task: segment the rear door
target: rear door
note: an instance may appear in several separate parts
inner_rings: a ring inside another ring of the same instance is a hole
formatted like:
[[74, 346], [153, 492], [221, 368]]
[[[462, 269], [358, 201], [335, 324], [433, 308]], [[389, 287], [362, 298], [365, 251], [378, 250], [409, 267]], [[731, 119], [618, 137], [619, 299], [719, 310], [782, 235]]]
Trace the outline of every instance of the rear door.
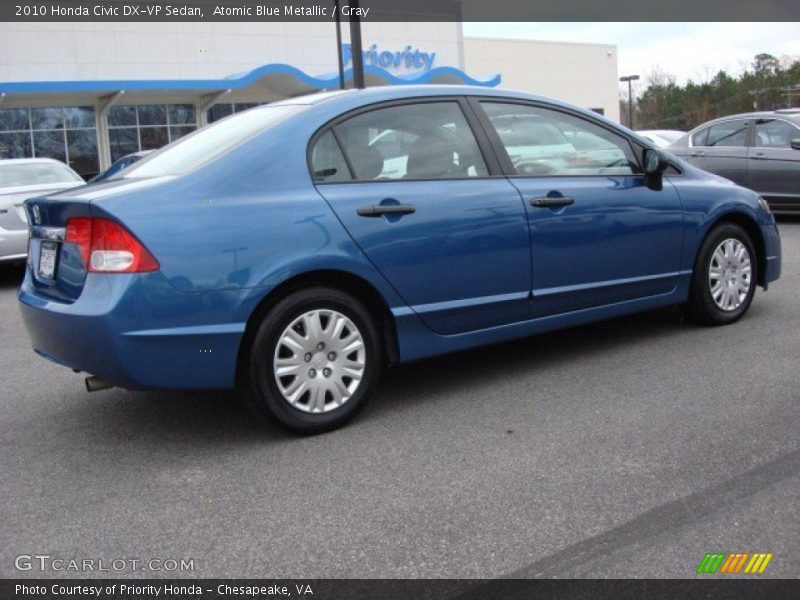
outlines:
[[800, 150], [791, 148], [791, 140], [800, 138], [800, 127], [781, 119], [757, 119], [754, 125], [753, 144], [748, 153], [749, 187], [763, 196], [773, 208], [797, 210], [800, 206]]
[[521, 103], [486, 99], [476, 106], [513, 183], [520, 193], [529, 216], [532, 252], [532, 317], [538, 317], [669, 293], [674, 290], [679, 278], [683, 237], [683, 214], [680, 199], [673, 186], [666, 180], [661, 191], [651, 190], [645, 185], [634, 150], [627, 138], [613, 130], [584, 116], [536, 103]]
[[454, 334], [526, 319], [531, 281], [529, 237], [525, 209], [516, 190], [500, 173], [495, 157], [482, 153], [473, 127], [468, 123], [469, 106], [460, 98], [438, 98], [377, 105], [343, 117], [318, 134], [311, 144], [310, 167], [318, 189], [364, 253], [426, 324], [437, 333]]

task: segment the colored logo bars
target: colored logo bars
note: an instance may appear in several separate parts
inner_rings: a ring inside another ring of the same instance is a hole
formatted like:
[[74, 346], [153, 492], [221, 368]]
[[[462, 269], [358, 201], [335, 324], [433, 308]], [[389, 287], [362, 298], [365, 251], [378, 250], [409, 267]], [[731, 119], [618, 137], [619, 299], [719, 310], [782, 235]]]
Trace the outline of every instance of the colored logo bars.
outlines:
[[748, 574], [760, 574], [764, 572], [773, 556], [773, 553], [706, 553], [696, 571], [699, 574], [712, 574], [716, 573], [725, 574], [737, 574], [741, 573]]

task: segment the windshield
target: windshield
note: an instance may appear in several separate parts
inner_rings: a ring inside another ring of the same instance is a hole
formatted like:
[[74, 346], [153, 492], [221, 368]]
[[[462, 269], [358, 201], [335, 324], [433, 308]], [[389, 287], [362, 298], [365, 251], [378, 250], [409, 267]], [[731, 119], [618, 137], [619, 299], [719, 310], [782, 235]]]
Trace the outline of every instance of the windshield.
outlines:
[[0, 164], [0, 187], [8, 187], [47, 184], [70, 183], [82, 182], [82, 179], [65, 165], [54, 163], [25, 162], [27, 163]]
[[235, 146], [249, 139], [290, 115], [305, 109], [307, 105], [282, 105], [278, 106], [264, 106], [238, 113], [197, 131], [167, 146], [108, 179], [151, 177], [169, 175], [177, 175], [191, 171], [210, 160], [223, 154]]

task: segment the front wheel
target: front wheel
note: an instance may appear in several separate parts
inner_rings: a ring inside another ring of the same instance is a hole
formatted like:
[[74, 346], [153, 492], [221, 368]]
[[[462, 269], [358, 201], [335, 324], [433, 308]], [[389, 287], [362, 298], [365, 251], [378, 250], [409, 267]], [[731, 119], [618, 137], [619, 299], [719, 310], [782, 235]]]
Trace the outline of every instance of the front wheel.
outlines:
[[269, 419], [284, 429], [303, 434], [320, 433], [340, 427], [352, 419], [364, 406], [381, 370], [382, 354], [377, 329], [369, 312], [357, 299], [339, 290], [327, 288], [309, 288], [294, 293], [281, 300], [266, 316], [257, 329], [249, 355], [245, 402], [252, 412]]
[[713, 229], [701, 246], [693, 275], [688, 306], [688, 315], [696, 322], [711, 325], [721, 325], [731, 323], [739, 319], [748, 309], [753, 299], [758, 279], [758, 263], [757, 256], [749, 236], [741, 227], [732, 223], [725, 223]]

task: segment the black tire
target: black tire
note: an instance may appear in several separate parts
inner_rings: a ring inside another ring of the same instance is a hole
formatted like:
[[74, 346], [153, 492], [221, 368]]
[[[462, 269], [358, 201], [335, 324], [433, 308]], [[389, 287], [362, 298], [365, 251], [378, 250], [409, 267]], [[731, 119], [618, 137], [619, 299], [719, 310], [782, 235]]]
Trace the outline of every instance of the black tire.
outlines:
[[[735, 322], [743, 316], [752, 302], [758, 282], [758, 257], [752, 242], [745, 230], [733, 223], [722, 223], [714, 228], [707, 236], [699, 250], [691, 283], [690, 296], [687, 308], [687, 315], [693, 322], [705, 325], [725, 325]], [[709, 272], [711, 268], [712, 257], [715, 251], [721, 243], [729, 239], [738, 240], [743, 244], [749, 254], [751, 271], [749, 288], [741, 304], [731, 310], [724, 310], [714, 300], [709, 282]]]
[[[365, 406], [382, 370], [383, 360], [382, 344], [374, 318], [363, 304], [354, 297], [337, 289], [321, 287], [313, 287], [297, 291], [279, 301], [262, 320], [255, 333], [243, 375], [242, 398], [248, 409], [258, 417], [265, 418], [280, 427], [291, 432], [303, 434], [323, 433], [341, 427], [354, 418]], [[309, 413], [294, 406], [282, 395], [273, 367], [277, 344], [283, 333], [299, 317], [314, 310], [334, 310], [349, 319], [358, 330], [364, 343], [365, 357], [362, 377], [355, 390], [340, 406], [323, 413]]]

